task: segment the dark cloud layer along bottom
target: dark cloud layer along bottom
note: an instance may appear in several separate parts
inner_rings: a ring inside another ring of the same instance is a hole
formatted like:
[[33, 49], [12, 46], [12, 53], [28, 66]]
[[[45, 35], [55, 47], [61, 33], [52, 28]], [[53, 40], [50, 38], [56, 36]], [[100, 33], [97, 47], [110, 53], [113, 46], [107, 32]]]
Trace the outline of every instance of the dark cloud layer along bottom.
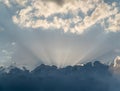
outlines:
[[3, 70], [5, 69], [1, 67], [0, 70], [0, 91], [118, 91], [120, 90], [119, 85], [120, 82], [115, 79], [111, 72], [109, 70], [109, 66], [102, 64], [98, 61], [97, 60], [94, 64], [90, 62], [86, 64], [83, 66], [73, 66], [75, 67], [69, 66], [65, 68], [57, 69], [57, 67], [55, 66], [51, 66], [43, 65], [43, 64], [39, 66], [32, 71], [30, 72], [24, 68], [24, 70], [20, 70], [20, 69], [15, 67], [11, 67], [11, 69], [9, 73], [5, 73]]

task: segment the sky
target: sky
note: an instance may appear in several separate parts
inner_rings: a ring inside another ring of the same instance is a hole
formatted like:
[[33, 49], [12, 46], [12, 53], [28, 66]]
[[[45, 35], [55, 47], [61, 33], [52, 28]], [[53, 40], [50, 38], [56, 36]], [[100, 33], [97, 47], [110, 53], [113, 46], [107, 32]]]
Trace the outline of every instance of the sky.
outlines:
[[104, 63], [108, 63], [112, 62], [115, 57], [120, 55], [120, 0], [0, 0], [0, 65], [3, 66], [16, 65], [19, 67], [25, 66], [30, 69], [34, 68], [42, 63], [50, 65], [55, 65], [58, 67], [64, 67], [70, 65], [74, 65], [91, 61], [99, 60]]

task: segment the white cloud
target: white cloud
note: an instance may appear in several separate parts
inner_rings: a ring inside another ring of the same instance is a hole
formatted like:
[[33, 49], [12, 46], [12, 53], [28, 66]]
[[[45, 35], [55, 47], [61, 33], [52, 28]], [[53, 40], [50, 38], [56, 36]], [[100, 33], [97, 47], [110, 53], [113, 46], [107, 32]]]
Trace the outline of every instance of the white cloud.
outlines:
[[22, 6], [26, 6], [24, 5], [26, 4], [28, 0], [15, 0], [16, 2], [17, 3]]
[[109, 23], [107, 30], [109, 30], [115, 32], [120, 31], [120, 13], [116, 14], [114, 17], [110, 17], [107, 22]]
[[2, 0], [4, 4], [8, 7], [11, 7], [10, 1], [8, 0], [3, 0], [5, 1]]
[[29, 0], [1, 0], [0, 2], [3, 2], [6, 6], [10, 8], [11, 6], [12, 8], [14, 3], [15, 4], [22, 6], [25, 6], [28, 1]]
[[[118, 16], [120, 12], [118, 8], [119, 8], [119, 5], [115, 2], [114, 2], [111, 4], [106, 3], [102, 0], [62, 0], [61, 1], [55, 0], [15, 0], [2, 0], [4, 4], [15, 9], [16, 6], [18, 9], [14, 12], [13, 18], [13, 22], [21, 27], [26, 28], [31, 28], [36, 29], [41, 28], [46, 29], [53, 28], [57, 30], [62, 29], [66, 32], [78, 33], [82, 33], [89, 28], [95, 25], [96, 24], [101, 24], [102, 26], [103, 21], [106, 22], [107, 22], [108, 26], [104, 25], [105, 30], [115, 32], [120, 30], [119, 24], [120, 24], [118, 17], [117, 19], [117, 14]], [[19, 9], [17, 6], [18, 5], [22, 7], [20, 8]], [[49, 19], [51, 17], [52, 19], [48, 21], [48, 17]], [[110, 17], [116, 17], [114, 18], [110, 19], [112, 18]], [[15, 6], [14, 5], [14, 4], [18, 4]], [[116, 24], [115, 22], [116, 20]], [[72, 24], [72, 28], [71, 26]]]

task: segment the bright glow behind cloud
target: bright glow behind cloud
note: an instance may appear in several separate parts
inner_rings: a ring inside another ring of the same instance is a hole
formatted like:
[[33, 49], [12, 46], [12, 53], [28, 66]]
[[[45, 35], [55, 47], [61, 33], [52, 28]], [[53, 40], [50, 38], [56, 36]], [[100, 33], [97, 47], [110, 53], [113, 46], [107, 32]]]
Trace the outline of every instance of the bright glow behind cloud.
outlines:
[[[28, 68], [32, 68], [35, 66], [41, 64], [39, 63], [43, 63], [51, 65], [56, 65], [59, 67], [63, 67], [69, 65], [75, 65], [75, 64], [93, 60], [98, 59], [102, 60], [105, 59], [110, 59], [116, 56], [116, 55], [120, 55], [120, 52], [115, 52], [115, 50], [120, 50], [120, 43], [118, 42], [120, 38], [119, 36], [120, 32], [120, 10], [120, 6], [118, 2], [114, 1], [107, 3], [109, 2], [105, 2], [102, 0], [0, 0], [0, 43], [7, 42], [5, 43], [15, 41], [16, 43], [16, 51], [11, 55], [9, 56], [13, 57], [10, 60], [15, 61], [17, 66], [21, 66], [26, 65], [30, 67]], [[9, 61], [6, 59], [5, 58], [5, 62]], [[0, 45], [2, 47], [4, 47], [4, 45]]]

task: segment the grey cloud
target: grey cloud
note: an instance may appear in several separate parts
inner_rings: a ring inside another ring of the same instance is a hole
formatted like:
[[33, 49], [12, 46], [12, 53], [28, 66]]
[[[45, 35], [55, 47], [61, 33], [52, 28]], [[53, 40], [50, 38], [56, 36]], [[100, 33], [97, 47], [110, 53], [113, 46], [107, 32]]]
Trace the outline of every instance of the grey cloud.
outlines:
[[[72, 65], [89, 61], [93, 61], [97, 59], [104, 62], [111, 61], [112, 61], [115, 56], [120, 55], [120, 52], [115, 53], [115, 50], [120, 49], [120, 45], [119, 41], [120, 37], [119, 35], [120, 33], [118, 32], [113, 33], [113, 32], [106, 33], [103, 27], [99, 23], [95, 24], [91, 27], [90, 27], [80, 35], [81, 34], [71, 33], [68, 31], [66, 34], [62, 28], [58, 29], [54, 28], [50, 28], [46, 29], [44, 27], [38, 28], [30, 28], [32, 27], [25, 28], [17, 25], [13, 23], [12, 16], [13, 16], [15, 12], [13, 11], [10, 12], [8, 8], [0, 4], [0, 25], [5, 30], [0, 32], [0, 43], [2, 43], [2, 47], [8, 42], [13, 43], [11, 42], [16, 42], [16, 50], [12, 56], [12, 60], [15, 61], [18, 66], [26, 65], [27, 66], [31, 69], [35, 67], [37, 65], [42, 63], [52, 65], [56, 65], [60, 67], [63, 67], [68, 65]], [[59, 15], [62, 17], [62, 14]], [[20, 19], [24, 19], [24, 16], [23, 18]], [[40, 23], [43, 24], [44, 26], [44, 23]]]
[[65, 2], [65, 0], [43, 0], [41, 1], [50, 2], [54, 2], [58, 4], [59, 5], [63, 5]]

